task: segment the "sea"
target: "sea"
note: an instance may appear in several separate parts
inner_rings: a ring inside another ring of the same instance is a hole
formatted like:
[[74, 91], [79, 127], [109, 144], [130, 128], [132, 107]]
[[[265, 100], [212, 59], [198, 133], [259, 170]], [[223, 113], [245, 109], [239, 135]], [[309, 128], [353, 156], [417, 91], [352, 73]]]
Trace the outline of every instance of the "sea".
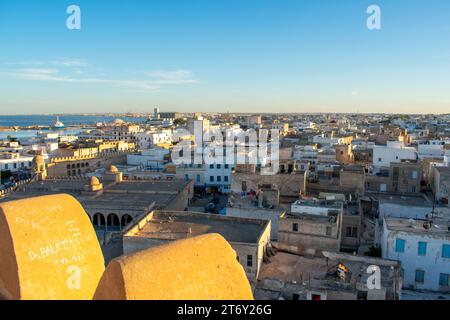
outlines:
[[[52, 126], [56, 120], [56, 115], [0, 115], [0, 127], [9, 127], [16, 126], [20, 127], [37, 126]], [[76, 127], [79, 125], [93, 125], [99, 122], [104, 122], [106, 123], [111, 122], [120, 117], [96, 115], [60, 115], [59, 118], [64, 124], [66, 126]], [[19, 130], [17, 131], [0, 131], [0, 140], [8, 137], [12, 137], [20, 139], [34, 137], [39, 133], [35, 130]], [[145, 122], [146, 118], [144, 117], [130, 117], [122, 116], [119, 118], [127, 122], [135, 122], [133, 123]], [[46, 131], [49, 132], [59, 132], [62, 134], [76, 134], [80, 132], [75, 128], [69, 128], [64, 130], [52, 131]]]

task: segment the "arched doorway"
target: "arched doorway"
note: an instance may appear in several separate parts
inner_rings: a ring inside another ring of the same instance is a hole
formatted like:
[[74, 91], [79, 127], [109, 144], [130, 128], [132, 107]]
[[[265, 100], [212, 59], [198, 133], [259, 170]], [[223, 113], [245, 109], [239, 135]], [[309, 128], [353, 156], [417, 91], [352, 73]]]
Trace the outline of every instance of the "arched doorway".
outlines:
[[115, 214], [114, 213], [110, 213], [107, 218], [107, 224], [109, 230], [111, 228], [116, 229], [120, 229], [120, 221], [119, 217]]
[[121, 226], [124, 227], [126, 226], [133, 220], [131, 216], [127, 214], [126, 214], [122, 216], [121, 221]]
[[100, 226], [104, 227], [106, 223], [105, 222], [105, 218], [103, 214], [101, 213], [95, 213], [92, 221], [94, 226]]

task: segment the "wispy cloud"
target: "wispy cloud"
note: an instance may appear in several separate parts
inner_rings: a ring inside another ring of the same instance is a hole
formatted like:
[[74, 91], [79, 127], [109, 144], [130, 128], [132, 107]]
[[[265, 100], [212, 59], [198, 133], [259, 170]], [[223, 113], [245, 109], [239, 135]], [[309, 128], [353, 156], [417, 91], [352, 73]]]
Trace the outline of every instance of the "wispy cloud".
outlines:
[[84, 60], [78, 59], [62, 58], [51, 61], [26, 61], [11, 63], [7, 63], [8, 65], [27, 66], [27, 68], [12, 69], [1, 72], [1, 74], [18, 79], [33, 81], [43, 81], [67, 83], [92, 84], [98, 84], [137, 88], [149, 90], [156, 90], [164, 86], [174, 85], [193, 84], [199, 81], [195, 79], [192, 71], [183, 69], [173, 70], [159, 70], [144, 72], [142, 79], [112, 79], [100, 77], [88, 77], [83, 75], [87, 73], [84, 67], [90, 66]]
[[90, 65], [83, 59], [67, 58], [57, 58], [57, 59], [45, 61], [46, 60], [36, 60], [24, 61], [6, 62], [5, 65], [30, 66], [43, 66], [66, 67], [86, 67]]

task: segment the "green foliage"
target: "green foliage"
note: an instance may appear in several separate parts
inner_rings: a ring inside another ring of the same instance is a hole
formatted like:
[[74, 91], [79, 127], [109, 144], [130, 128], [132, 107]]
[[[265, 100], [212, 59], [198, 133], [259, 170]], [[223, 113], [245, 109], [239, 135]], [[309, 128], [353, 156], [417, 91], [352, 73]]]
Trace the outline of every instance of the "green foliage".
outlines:
[[187, 121], [184, 119], [182, 118], [178, 118], [174, 120], [173, 124], [176, 126], [182, 126], [186, 125]]

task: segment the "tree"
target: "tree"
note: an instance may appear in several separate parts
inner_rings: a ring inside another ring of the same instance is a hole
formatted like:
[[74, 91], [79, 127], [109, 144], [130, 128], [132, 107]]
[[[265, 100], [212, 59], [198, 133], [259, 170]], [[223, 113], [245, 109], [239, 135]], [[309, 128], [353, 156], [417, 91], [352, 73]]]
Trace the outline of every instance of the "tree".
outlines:
[[186, 125], [187, 121], [184, 119], [182, 118], [178, 118], [174, 120], [173, 124], [176, 126], [182, 126]]

